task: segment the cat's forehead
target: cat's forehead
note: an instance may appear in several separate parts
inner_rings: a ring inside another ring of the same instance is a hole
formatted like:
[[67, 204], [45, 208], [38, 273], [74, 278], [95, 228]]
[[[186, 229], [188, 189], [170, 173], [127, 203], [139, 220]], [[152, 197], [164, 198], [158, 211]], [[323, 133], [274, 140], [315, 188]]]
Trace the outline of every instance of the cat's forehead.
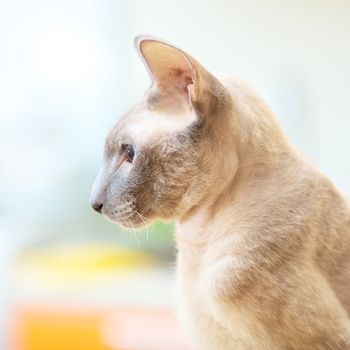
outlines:
[[178, 113], [168, 113], [144, 108], [146, 109], [136, 110], [124, 117], [117, 125], [113, 137], [122, 140], [129, 140], [126, 142], [130, 142], [141, 145], [146, 145], [151, 143], [165, 135], [183, 131], [194, 122], [197, 118], [194, 111], [185, 111]]

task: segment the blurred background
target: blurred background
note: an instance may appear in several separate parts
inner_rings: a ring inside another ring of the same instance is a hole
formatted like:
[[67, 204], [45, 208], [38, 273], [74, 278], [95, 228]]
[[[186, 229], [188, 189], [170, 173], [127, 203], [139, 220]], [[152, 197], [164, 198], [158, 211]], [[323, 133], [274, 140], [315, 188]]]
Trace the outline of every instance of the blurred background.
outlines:
[[175, 306], [173, 279], [174, 249], [171, 224], [158, 222], [147, 230], [126, 233], [91, 210], [89, 203], [91, 186], [100, 166], [105, 135], [118, 118], [140, 98], [150, 82], [132, 42], [137, 34], [151, 34], [165, 39], [186, 50], [212, 72], [236, 75], [249, 82], [267, 101], [278, 116], [282, 126], [293, 143], [343, 190], [350, 192], [350, 39], [350, 2], [346, 0], [265, 0], [175, 1], [62, 0], [58, 1], [36, 0], [0, 0], [0, 7], [0, 331], [0, 348], [6, 350], [63, 350], [78, 349], [130, 350], [191, 349], [178, 327], [173, 313]]

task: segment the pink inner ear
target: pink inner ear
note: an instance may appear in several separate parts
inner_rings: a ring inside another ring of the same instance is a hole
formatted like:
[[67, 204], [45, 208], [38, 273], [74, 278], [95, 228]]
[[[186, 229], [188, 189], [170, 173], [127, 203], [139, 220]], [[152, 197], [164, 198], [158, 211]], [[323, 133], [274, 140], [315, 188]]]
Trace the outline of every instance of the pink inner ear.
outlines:
[[155, 40], [144, 40], [139, 44], [140, 51], [148, 67], [154, 82], [154, 87], [159, 90], [160, 94], [164, 93], [169, 96], [180, 96], [187, 101], [190, 96], [189, 95], [188, 87], [194, 83], [192, 64], [186, 55], [180, 50], [168, 44]]
[[175, 90], [181, 93], [184, 93], [188, 94], [188, 88], [187, 90], [188, 85], [193, 84], [193, 79], [191, 75], [191, 73], [184, 69], [180, 68], [173, 68], [168, 71], [168, 72], [167, 76], [163, 78], [160, 82], [160, 87], [161, 87], [169, 92], [173, 90]]

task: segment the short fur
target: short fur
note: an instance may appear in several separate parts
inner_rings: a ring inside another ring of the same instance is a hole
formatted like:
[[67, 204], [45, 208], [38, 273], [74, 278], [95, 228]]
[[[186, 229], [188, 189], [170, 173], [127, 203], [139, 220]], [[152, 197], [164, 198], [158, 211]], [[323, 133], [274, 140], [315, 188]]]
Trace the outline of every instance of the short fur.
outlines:
[[[152, 86], [142, 101], [120, 120], [107, 137], [103, 167], [94, 187], [92, 202], [103, 204], [102, 213], [109, 218], [127, 227], [143, 225], [144, 217], [151, 221], [155, 218], [177, 220], [176, 237], [178, 249], [177, 274], [181, 316], [193, 336], [203, 348], [212, 350], [241, 349], [275, 350], [350, 349], [350, 206], [328, 179], [297, 153], [286, 140], [269, 108], [244, 84], [234, 79], [217, 79], [186, 53], [173, 46], [153, 38], [142, 37], [137, 40], [137, 46], [153, 80]], [[135, 144], [136, 155], [132, 163], [125, 162], [121, 144]], [[149, 128], [140, 127], [140, 119], [149, 117]]]

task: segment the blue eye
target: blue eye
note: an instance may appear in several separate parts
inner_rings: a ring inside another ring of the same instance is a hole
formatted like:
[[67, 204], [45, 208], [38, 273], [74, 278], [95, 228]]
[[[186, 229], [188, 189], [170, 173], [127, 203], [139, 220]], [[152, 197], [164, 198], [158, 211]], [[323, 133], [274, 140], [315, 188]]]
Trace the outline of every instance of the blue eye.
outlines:
[[135, 153], [134, 146], [130, 144], [126, 144], [124, 145], [123, 146], [125, 155], [128, 162], [132, 163], [134, 158]]

